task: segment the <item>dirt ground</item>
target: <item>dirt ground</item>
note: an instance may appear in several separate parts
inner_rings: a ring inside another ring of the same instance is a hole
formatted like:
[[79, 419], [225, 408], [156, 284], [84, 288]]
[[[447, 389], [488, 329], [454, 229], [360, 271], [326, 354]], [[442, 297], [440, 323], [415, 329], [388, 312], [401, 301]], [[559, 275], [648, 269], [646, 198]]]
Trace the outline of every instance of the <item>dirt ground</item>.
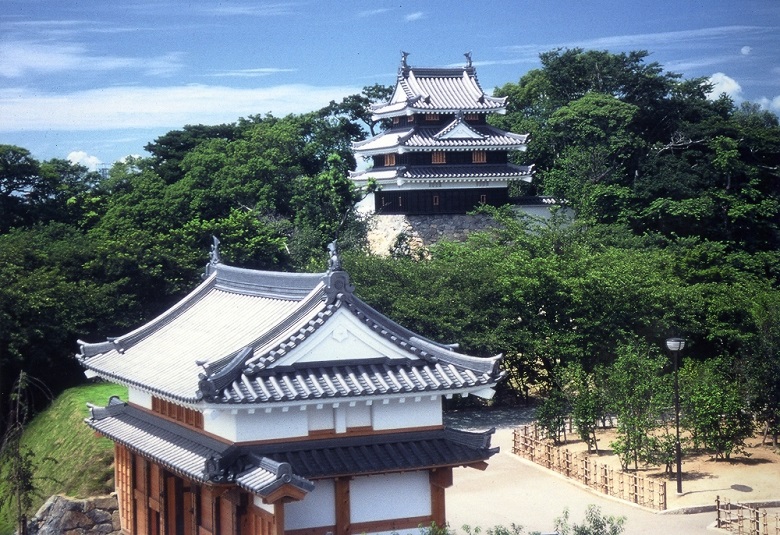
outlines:
[[[765, 445], [761, 444], [763, 437], [759, 436], [748, 440], [745, 454], [733, 454], [730, 460], [714, 460], [713, 456], [707, 453], [683, 454], [682, 477], [683, 496], [677, 496], [675, 474], [664, 474], [664, 467], [644, 467], [640, 465], [639, 474], [649, 477], [667, 481], [668, 509], [704, 504], [714, 504], [716, 496], [727, 498], [733, 502], [758, 502], [780, 500], [780, 454], [774, 450], [769, 439]], [[615, 431], [609, 429], [598, 432], [600, 455], [591, 454], [591, 458], [602, 464], [606, 464], [616, 469], [620, 468], [619, 459], [613, 453], [609, 445], [615, 438]], [[563, 446], [573, 452], [584, 452], [588, 449], [585, 444], [578, 440], [571, 441]]]

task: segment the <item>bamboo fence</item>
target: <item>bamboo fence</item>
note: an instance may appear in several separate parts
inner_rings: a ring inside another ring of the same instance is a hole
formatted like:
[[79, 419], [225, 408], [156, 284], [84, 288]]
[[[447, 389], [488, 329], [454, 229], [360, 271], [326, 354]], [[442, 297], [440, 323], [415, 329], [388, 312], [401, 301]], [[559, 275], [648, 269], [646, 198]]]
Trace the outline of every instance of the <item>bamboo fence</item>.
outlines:
[[727, 499], [722, 500], [719, 495], [716, 500], [717, 518], [717, 528], [725, 529], [735, 534], [744, 535], [780, 535], [780, 515], [776, 513], [771, 515], [766, 511], [744, 504], [737, 503], [733, 504]]
[[552, 445], [549, 441], [540, 438], [536, 425], [526, 425], [514, 429], [513, 453], [583, 484], [607, 495], [634, 503], [654, 510], [665, 510], [667, 505], [666, 482], [643, 477], [639, 475], [621, 471], [591, 459], [586, 453], [573, 453], [567, 449]]

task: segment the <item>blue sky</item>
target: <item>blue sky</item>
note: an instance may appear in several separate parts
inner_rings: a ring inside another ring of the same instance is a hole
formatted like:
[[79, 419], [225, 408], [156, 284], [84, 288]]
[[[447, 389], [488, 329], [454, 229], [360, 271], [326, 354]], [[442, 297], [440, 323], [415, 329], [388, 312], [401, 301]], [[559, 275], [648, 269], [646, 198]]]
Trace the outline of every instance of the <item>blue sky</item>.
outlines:
[[145, 154], [143, 146], [158, 136], [187, 124], [232, 122], [241, 117], [269, 112], [278, 115], [311, 111], [375, 83], [393, 84], [402, 49], [409, 52], [411, 66], [464, 65], [463, 53], [471, 50], [482, 86], [489, 91], [539, 66], [538, 53], [558, 47], [581, 47], [617, 52], [644, 49], [668, 70], [690, 77], [712, 77], [719, 91], [726, 91], [738, 101], [751, 100], [780, 113], [780, 0], [661, 0], [634, 2], [630, 0], [495, 0], [357, 1], [206, 1], [4, 0], [0, 16], [0, 143], [24, 146], [38, 159], [66, 158], [92, 165], [109, 164], [127, 154]]

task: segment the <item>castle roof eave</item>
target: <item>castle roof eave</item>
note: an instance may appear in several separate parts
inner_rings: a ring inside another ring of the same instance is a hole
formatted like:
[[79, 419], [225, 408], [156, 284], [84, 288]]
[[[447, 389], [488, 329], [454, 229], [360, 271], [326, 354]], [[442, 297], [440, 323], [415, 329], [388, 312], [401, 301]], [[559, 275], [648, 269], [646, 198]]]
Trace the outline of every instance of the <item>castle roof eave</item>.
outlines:
[[[354, 297], [345, 272], [336, 271], [309, 277], [293, 278], [307, 287], [314, 281], [319, 281], [306, 298], [270, 298], [264, 295], [267, 290], [253, 280], [250, 271], [235, 271], [221, 263], [212, 266], [207, 282], [163, 315], [126, 336], [99, 344], [83, 344], [79, 360], [89, 373], [183, 404], [210, 403], [270, 403], [306, 400], [437, 392], [477, 391], [495, 384], [504, 376], [498, 368], [499, 357], [480, 359], [459, 354], [448, 347], [426, 339], [402, 327]], [[336, 311], [342, 308], [372, 325], [372, 329], [409, 355], [408, 360], [317, 362], [305, 374], [321, 374], [328, 387], [314, 391], [300, 381], [301, 370], [295, 366], [265, 369], [275, 362], [284, 363], [285, 355], [294, 353], [296, 347], [329, 321]], [[365, 387], [349, 383], [347, 389], [339, 378], [342, 373], [365, 373], [370, 367], [372, 375], [371, 384]], [[199, 331], [212, 329], [227, 340], [205, 336]], [[181, 316], [186, 323], [183, 331], [178, 332], [176, 322]], [[267, 280], [268, 272], [255, 272], [257, 280]], [[199, 352], [209, 357], [206, 361], [197, 361]], [[259, 335], [252, 322], [256, 319], [261, 327]], [[210, 323], [215, 317], [222, 321], [215, 327]], [[411, 380], [401, 368], [413, 373]], [[285, 296], [294, 290], [289, 287], [284, 290]], [[291, 384], [298, 385], [291, 390], [285, 388]]]

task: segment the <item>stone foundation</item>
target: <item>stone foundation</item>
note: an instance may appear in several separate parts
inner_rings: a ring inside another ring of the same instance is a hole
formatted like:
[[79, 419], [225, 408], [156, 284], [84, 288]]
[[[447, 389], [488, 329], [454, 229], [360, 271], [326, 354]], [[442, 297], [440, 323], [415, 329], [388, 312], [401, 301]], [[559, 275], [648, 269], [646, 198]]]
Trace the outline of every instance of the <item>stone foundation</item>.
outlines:
[[486, 230], [497, 225], [489, 215], [373, 215], [368, 237], [372, 253], [380, 255], [389, 255], [397, 243], [399, 236], [403, 236], [404, 244], [412, 251], [418, 251], [443, 239], [458, 241], [465, 241], [470, 233]]
[[111, 535], [120, 533], [120, 523], [117, 499], [115, 495], [96, 497], [84, 499], [76, 499], [56, 495], [49, 498], [30, 521], [28, 525], [28, 535]]

